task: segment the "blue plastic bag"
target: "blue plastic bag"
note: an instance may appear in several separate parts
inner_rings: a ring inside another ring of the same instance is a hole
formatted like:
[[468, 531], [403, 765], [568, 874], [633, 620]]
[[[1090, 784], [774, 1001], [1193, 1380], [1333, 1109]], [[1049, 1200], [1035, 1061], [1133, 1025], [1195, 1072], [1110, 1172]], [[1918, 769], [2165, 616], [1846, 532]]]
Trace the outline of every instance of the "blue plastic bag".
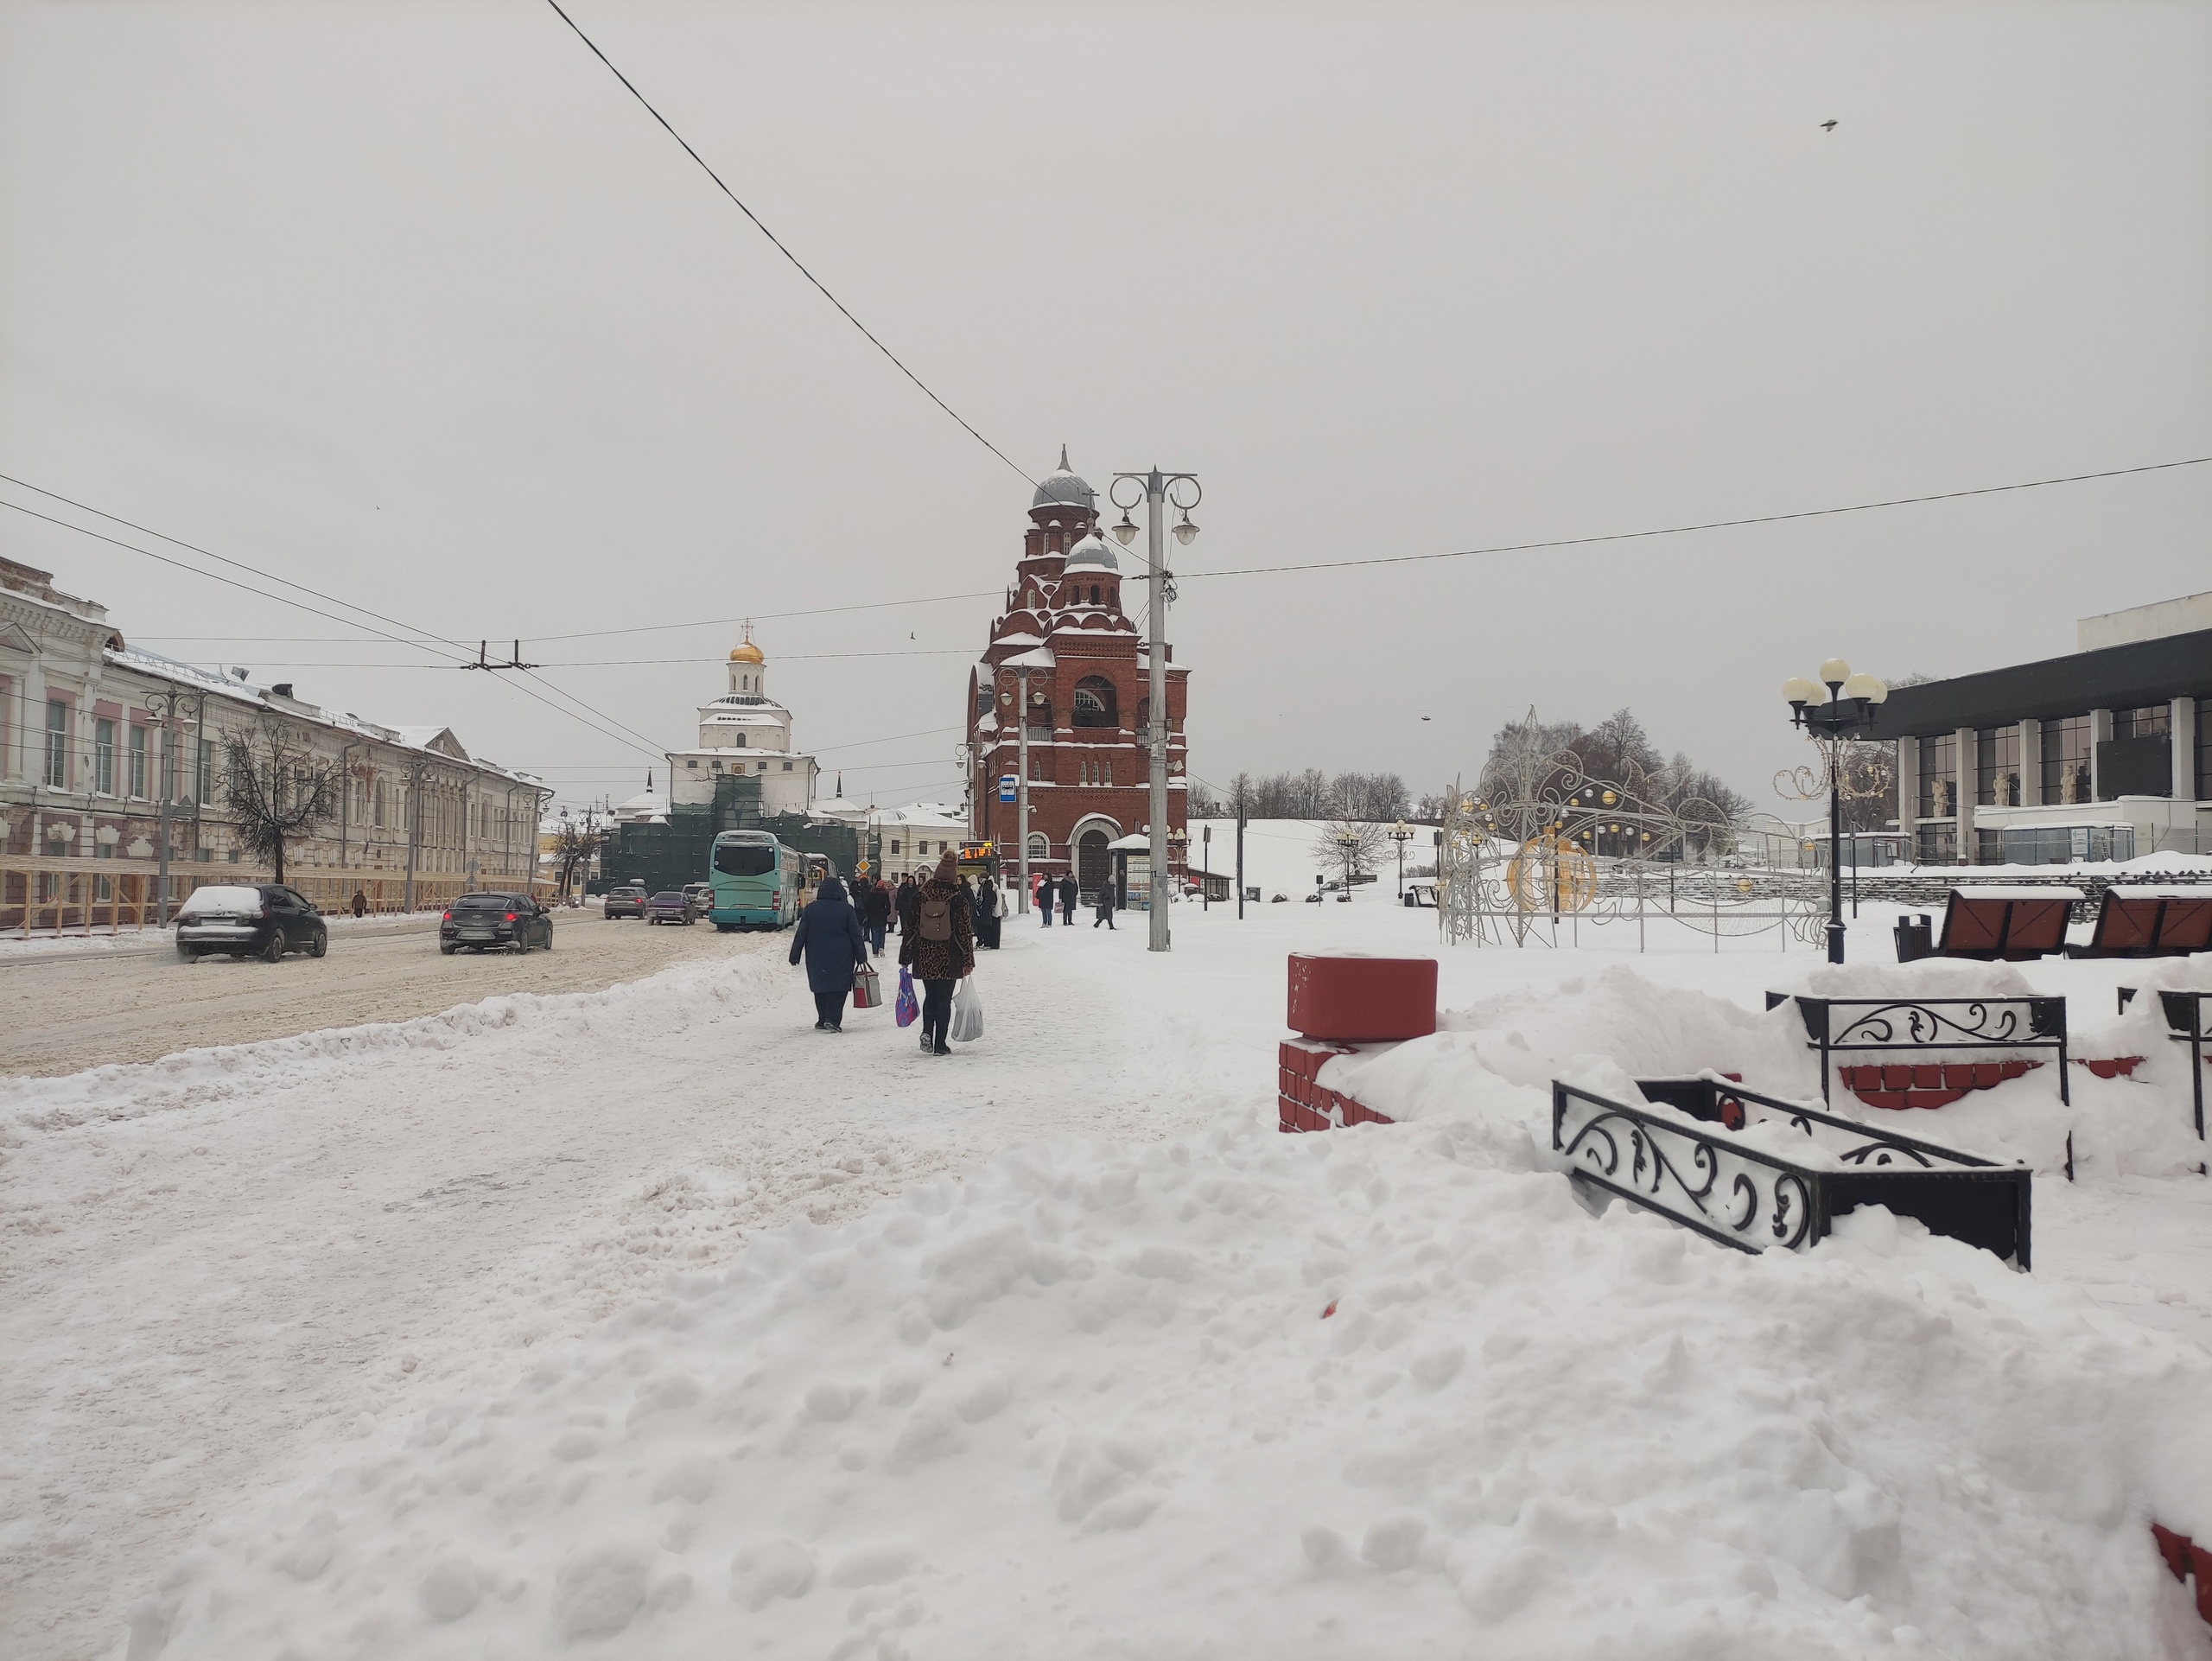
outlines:
[[896, 1024], [902, 1028], [911, 1026], [918, 1017], [918, 1004], [909, 969], [902, 964], [899, 971], [899, 988], [894, 1006]]

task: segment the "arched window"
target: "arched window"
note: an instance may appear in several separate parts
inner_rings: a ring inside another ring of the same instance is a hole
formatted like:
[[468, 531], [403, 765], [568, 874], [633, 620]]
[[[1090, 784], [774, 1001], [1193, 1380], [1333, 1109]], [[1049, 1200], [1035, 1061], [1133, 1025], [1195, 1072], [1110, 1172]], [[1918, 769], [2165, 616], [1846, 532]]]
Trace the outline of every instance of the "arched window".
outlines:
[[988, 685], [978, 685], [976, 694], [976, 714], [979, 716], [991, 713], [994, 706], [992, 691]]
[[1043, 833], [1032, 833], [1028, 839], [1028, 859], [1033, 864], [1046, 861], [1050, 857], [1049, 841]]
[[1095, 605], [1101, 602], [1101, 589], [1100, 585], [1095, 583], [1090, 585], [1090, 602]]
[[1103, 677], [1085, 678], [1077, 684], [1073, 693], [1073, 725], [1078, 729], [1109, 728], [1117, 725], [1116, 693], [1112, 683]]

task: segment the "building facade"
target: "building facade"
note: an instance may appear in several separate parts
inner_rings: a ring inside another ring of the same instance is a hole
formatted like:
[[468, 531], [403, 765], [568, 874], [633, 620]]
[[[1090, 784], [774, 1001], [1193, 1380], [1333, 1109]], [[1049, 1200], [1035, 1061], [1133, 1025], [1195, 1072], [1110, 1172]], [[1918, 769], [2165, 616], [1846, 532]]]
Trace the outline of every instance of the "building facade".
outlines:
[[341, 773], [338, 812], [317, 831], [288, 844], [286, 881], [326, 908], [345, 904], [357, 889], [379, 911], [434, 905], [473, 888], [527, 887], [536, 869], [537, 826], [550, 791], [537, 780], [472, 756], [448, 727], [388, 727], [301, 700], [288, 682], [263, 686], [130, 646], [101, 606], [54, 589], [51, 574], [0, 558], [0, 927], [36, 927], [132, 920], [156, 907], [165, 800], [172, 901], [200, 883], [270, 880], [244, 852], [225, 797], [226, 741], [232, 735], [271, 736]]
[[2040, 864], [2133, 858], [2157, 852], [2212, 853], [2212, 593], [2082, 620], [2071, 655], [1892, 690], [1872, 735], [1897, 742], [1900, 830], [1920, 863]]
[[[1147, 647], [1122, 608], [1122, 581], [1142, 582], [1141, 566], [1129, 568], [1099, 530], [1096, 492], [1068, 468], [1065, 449], [1059, 468], [1036, 488], [1013, 582], [969, 684], [965, 726], [971, 740], [970, 825], [974, 835], [993, 841], [1008, 866], [1019, 856], [1018, 804], [1001, 800], [1001, 780], [1020, 777], [1026, 726], [1029, 862], [1032, 871], [1075, 872], [1086, 893], [1111, 877], [1110, 843], [1149, 828], [1149, 757], [1143, 735], [1151, 717]], [[1185, 827], [1187, 670], [1171, 662], [1166, 670], [1170, 832]]]
[[727, 692], [698, 709], [698, 747], [668, 754], [670, 805], [694, 806], [712, 804], [717, 779], [734, 774], [755, 778], [760, 786], [760, 811], [766, 816], [808, 815], [812, 811], [819, 768], [814, 757], [791, 750], [791, 712], [766, 695], [766, 654], [751, 640], [748, 625], [745, 640], [728, 654]]

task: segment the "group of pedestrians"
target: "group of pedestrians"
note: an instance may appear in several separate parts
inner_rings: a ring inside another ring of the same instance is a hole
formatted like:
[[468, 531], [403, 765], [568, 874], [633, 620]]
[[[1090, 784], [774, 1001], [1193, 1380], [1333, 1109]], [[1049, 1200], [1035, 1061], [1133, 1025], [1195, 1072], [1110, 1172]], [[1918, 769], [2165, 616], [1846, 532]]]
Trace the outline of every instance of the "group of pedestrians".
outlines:
[[927, 876], [907, 873], [894, 889], [878, 876], [856, 875], [851, 894], [839, 878], [826, 878], [799, 915], [789, 957], [793, 966], [804, 962], [817, 1010], [816, 1030], [838, 1034], [857, 971], [884, 951], [887, 932], [894, 922], [899, 939], [898, 961], [922, 986], [920, 1048], [938, 1057], [950, 1053], [947, 1039], [957, 982], [973, 972], [979, 934], [986, 949], [996, 948], [1004, 902], [995, 881], [986, 875], [979, 890], [958, 871], [957, 857], [949, 850]]
[[[799, 915], [789, 957], [793, 966], [804, 962], [818, 1013], [815, 1030], [838, 1034], [857, 971], [884, 953], [890, 932], [899, 935], [898, 963], [922, 986], [920, 1045], [925, 1053], [944, 1056], [955, 988], [973, 971], [976, 950], [999, 950], [1008, 899], [998, 879], [987, 874], [974, 881], [958, 870], [957, 856], [948, 851], [931, 871], [903, 874], [895, 885], [867, 872], [852, 877], [850, 887], [836, 877], [825, 878]], [[1039, 874], [1034, 880], [1033, 897], [1044, 926], [1051, 927], [1056, 908], [1065, 926], [1071, 926], [1081, 892], [1072, 873], [1057, 878]], [[1112, 883], [1101, 882], [1094, 897], [1094, 926], [1115, 927], [1116, 894]]]
[[[1033, 898], [1045, 927], [1052, 926], [1056, 903], [1065, 926], [1071, 926], [1081, 894], [1077, 879], [1071, 872], [1056, 879], [1042, 873], [1033, 879]], [[1112, 883], [1101, 882], [1094, 894], [1094, 930], [1102, 924], [1115, 930], [1116, 895]]]

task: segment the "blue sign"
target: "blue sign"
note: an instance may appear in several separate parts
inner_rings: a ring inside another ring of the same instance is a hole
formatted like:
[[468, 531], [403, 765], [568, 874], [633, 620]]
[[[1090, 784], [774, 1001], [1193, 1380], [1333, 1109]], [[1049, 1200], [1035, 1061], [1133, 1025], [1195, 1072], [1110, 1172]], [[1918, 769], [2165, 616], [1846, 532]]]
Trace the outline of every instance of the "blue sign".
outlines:
[[1015, 803], [1018, 799], [1018, 781], [1016, 774], [1008, 773], [1000, 775], [998, 799], [1002, 803]]

